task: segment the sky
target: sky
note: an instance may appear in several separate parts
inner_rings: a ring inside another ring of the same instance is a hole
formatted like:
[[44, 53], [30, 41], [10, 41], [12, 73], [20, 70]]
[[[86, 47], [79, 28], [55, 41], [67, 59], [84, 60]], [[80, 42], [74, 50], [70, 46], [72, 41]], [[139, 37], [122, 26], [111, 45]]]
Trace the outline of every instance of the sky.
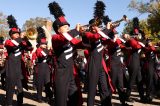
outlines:
[[[62, 8], [65, 15], [66, 20], [70, 23], [72, 29], [73, 28], [75, 27], [77, 23], [79, 23], [83, 25], [88, 24], [88, 21], [93, 18], [94, 7], [97, 0], [0, 0], [0, 12], [2, 12], [6, 15], [11, 15], [11, 14], [15, 17], [20, 28], [22, 28], [22, 27], [26, 20], [30, 20], [28, 19], [33, 18], [39, 17], [48, 18], [54, 21], [54, 19], [53, 15], [51, 15], [48, 8], [48, 4], [54, 1], [56, 1], [61, 7]], [[131, 19], [138, 16], [139, 20], [144, 19], [147, 17], [147, 14], [141, 15], [138, 12], [129, 10], [128, 5], [129, 4], [131, 0], [103, 0], [106, 6], [105, 15], [108, 15], [112, 21], [115, 21], [120, 19], [124, 16], [122, 15], [127, 15], [128, 18]], [[117, 28], [116, 28], [119, 33], [121, 33], [124, 27], [125, 22], [122, 22], [120, 26]]]

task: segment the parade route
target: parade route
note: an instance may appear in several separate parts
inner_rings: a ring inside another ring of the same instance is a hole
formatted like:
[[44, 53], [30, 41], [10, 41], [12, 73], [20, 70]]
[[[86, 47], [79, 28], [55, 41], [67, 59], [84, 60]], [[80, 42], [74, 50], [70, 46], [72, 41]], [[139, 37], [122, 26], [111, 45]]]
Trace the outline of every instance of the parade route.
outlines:
[[[36, 91], [30, 88], [32, 88], [32, 82], [30, 79], [30, 83], [27, 85], [29, 85], [29, 89], [28, 91], [24, 90], [24, 102], [23, 106], [50, 106], [49, 104], [45, 103], [38, 103], [36, 97]], [[152, 103], [148, 104], [144, 104], [139, 102], [139, 97], [137, 92], [135, 90], [133, 93], [132, 91], [131, 97], [134, 101], [134, 103], [128, 102], [129, 105], [138, 106], [160, 106], [160, 98], [153, 99]], [[5, 94], [6, 92], [4, 90], [0, 89], [0, 106], [5, 106]], [[113, 96], [112, 102], [113, 106], [121, 106], [121, 105], [119, 101], [118, 96], [119, 95], [115, 94]], [[94, 106], [100, 106], [100, 99], [97, 95], [96, 97], [95, 102], [96, 105]], [[87, 106], [86, 102], [87, 98], [87, 94], [83, 93], [83, 95], [84, 101], [83, 106]], [[14, 97], [13, 106], [16, 106], [16, 96], [14, 93]], [[44, 92], [43, 91], [43, 96], [45, 96]]]

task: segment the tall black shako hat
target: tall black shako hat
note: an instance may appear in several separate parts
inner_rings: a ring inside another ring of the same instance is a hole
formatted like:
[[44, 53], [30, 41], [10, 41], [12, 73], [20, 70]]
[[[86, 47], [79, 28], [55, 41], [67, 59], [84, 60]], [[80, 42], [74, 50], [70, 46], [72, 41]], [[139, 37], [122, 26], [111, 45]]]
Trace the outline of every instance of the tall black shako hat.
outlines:
[[107, 15], [103, 17], [103, 21], [104, 25], [105, 25], [109, 24], [107, 23], [112, 21], [109, 17], [108, 15]]
[[89, 21], [89, 25], [93, 26], [92, 25], [98, 26], [102, 24], [102, 20], [104, 16], [105, 11], [105, 7], [106, 7], [104, 3], [103, 2], [103, 1], [96, 0], [98, 1], [95, 3], [94, 11], [94, 15], [93, 13], [94, 17], [94, 18]]
[[54, 15], [55, 21], [53, 23], [53, 28], [56, 33], [58, 33], [59, 26], [60, 27], [64, 25], [69, 25], [70, 27], [70, 24], [66, 21], [65, 16], [62, 10], [62, 9], [57, 2], [53, 1], [55, 2], [50, 3], [48, 7], [49, 7], [50, 13], [50, 14]]
[[10, 15], [7, 17], [7, 22], [9, 26], [10, 29], [9, 34], [11, 36], [13, 35], [11, 34], [18, 33], [20, 34], [21, 30], [20, 32], [20, 28], [18, 28], [18, 26], [16, 22], [16, 18], [15, 20], [14, 16]]
[[37, 37], [37, 42], [38, 46], [42, 44], [47, 44], [46, 37], [44, 30], [42, 27], [37, 27], [38, 36]]
[[134, 17], [136, 18], [133, 18], [133, 32], [134, 34], [138, 34], [139, 32], [139, 21], [138, 17]]
[[141, 30], [139, 26], [139, 21], [138, 17], [134, 17], [133, 20], [133, 31], [130, 32], [131, 35], [138, 35], [140, 33], [142, 35], [142, 39], [146, 38], [145, 37], [145, 35], [144, 31]]

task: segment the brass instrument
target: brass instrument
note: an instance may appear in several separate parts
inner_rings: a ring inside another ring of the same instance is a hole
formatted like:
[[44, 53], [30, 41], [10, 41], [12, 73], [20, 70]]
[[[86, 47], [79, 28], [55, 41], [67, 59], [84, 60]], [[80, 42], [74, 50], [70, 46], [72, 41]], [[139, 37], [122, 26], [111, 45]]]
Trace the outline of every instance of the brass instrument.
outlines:
[[26, 35], [28, 39], [33, 40], [35, 40], [37, 37], [37, 32], [36, 28], [28, 28], [26, 31]]
[[114, 22], [112, 22], [111, 27], [114, 28], [119, 26], [120, 24], [120, 22], [125, 21], [127, 21], [128, 20], [126, 15], [123, 15], [122, 19], [118, 20]]

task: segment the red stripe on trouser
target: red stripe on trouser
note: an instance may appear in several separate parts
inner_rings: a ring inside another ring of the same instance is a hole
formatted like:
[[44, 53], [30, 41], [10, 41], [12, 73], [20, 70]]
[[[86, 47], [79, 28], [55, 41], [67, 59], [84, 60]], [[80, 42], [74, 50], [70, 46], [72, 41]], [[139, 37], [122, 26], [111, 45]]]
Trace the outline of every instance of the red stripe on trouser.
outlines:
[[105, 63], [104, 59], [102, 59], [102, 64], [105, 71], [108, 77], [109, 84], [113, 94], [115, 91], [115, 90], [112, 84], [112, 81], [109, 74], [108, 75], [108, 70]]

